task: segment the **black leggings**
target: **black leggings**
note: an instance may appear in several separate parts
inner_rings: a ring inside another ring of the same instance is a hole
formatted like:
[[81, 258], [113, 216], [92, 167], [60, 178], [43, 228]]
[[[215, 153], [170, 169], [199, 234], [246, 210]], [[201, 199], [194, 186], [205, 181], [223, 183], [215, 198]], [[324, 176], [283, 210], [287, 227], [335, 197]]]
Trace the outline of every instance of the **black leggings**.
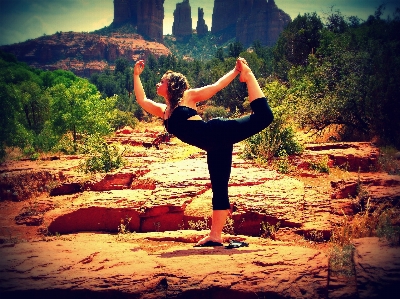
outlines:
[[228, 186], [231, 170], [233, 144], [244, 140], [266, 128], [273, 120], [273, 114], [267, 102], [266, 98], [259, 98], [250, 103], [253, 113], [250, 115], [236, 119], [223, 119], [219, 118], [208, 121], [206, 126], [209, 126], [208, 142], [201, 147], [207, 151], [207, 160], [212, 188], [213, 196], [212, 200], [213, 210], [225, 210], [230, 208], [228, 193]]

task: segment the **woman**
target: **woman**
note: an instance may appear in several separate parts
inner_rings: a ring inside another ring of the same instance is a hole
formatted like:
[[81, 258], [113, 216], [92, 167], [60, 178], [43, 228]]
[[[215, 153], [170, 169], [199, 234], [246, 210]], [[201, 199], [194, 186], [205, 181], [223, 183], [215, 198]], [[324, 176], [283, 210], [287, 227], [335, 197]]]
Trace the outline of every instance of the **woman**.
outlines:
[[[166, 72], [157, 85], [157, 94], [164, 97], [166, 104], [158, 103], [146, 98], [140, 77], [145, 65], [143, 60], [138, 61], [134, 67], [133, 75], [136, 100], [144, 110], [163, 119], [167, 131], [183, 141], [207, 151], [207, 160], [213, 195], [212, 202], [213, 206], [212, 223], [210, 234], [199, 241], [195, 246], [222, 246], [222, 231], [230, 210], [230, 205], [228, 195], [228, 185], [231, 169], [233, 144], [243, 140], [259, 132], [268, 126], [273, 120], [273, 114], [261, 89], [254, 75], [243, 58], [238, 58], [234, 69], [230, 71], [213, 84], [199, 88], [190, 88], [186, 79], [182, 74], [170, 71]], [[196, 111], [196, 103], [209, 99], [229, 84], [240, 72], [240, 81], [247, 84], [249, 102], [253, 112], [251, 115], [236, 119], [213, 119], [207, 122], [203, 121]]]

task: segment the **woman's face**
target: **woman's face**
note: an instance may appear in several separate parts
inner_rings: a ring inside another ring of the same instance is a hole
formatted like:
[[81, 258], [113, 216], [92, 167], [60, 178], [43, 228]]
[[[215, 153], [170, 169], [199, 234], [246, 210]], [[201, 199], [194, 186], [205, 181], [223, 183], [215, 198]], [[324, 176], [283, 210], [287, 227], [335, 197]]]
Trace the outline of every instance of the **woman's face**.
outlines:
[[156, 84], [157, 92], [157, 94], [167, 99], [168, 97], [168, 78], [167, 80], [166, 76], [163, 76], [160, 81], [160, 82]]

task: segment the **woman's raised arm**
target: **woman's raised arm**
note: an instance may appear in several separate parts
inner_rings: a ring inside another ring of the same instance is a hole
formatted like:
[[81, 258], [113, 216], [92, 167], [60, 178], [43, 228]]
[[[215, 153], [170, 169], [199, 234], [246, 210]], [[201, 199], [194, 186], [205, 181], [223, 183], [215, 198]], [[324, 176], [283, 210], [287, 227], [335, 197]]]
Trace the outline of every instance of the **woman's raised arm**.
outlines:
[[162, 118], [165, 110], [166, 106], [165, 104], [155, 102], [147, 98], [139, 75], [143, 72], [145, 64], [143, 60], [139, 60], [134, 67], [133, 73], [134, 89], [136, 100], [141, 107], [146, 111], [154, 115]]
[[212, 84], [203, 87], [190, 89], [185, 92], [185, 97], [187, 97], [187, 101], [196, 103], [198, 102], [207, 100], [213, 96], [232, 82], [235, 77], [242, 71], [238, 67], [238, 62], [234, 68], [222, 77], [216, 82]]

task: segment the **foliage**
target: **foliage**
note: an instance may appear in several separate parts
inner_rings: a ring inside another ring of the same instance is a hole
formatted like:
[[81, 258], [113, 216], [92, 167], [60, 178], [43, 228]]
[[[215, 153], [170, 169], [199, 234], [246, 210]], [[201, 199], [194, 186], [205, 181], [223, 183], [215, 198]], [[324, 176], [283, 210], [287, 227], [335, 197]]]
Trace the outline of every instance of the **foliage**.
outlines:
[[307, 13], [302, 16], [298, 15], [291, 23], [290, 22], [279, 37], [276, 45], [274, 49], [275, 71], [278, 76], [285, 79], [289, 70], [293, 67], [298, 66], [303, 66], [307, 64], [308, 56], [318, 49], [320, 42], [320, 34], [323, 24], [321, 20], [315, 12], [311, 14]]
[[290, 172], [292, 168], [292, 167], [290, 163], [288, 155], [285, 150], [280, 150], [277, 154], [278, 158], [275, 160], [274, 161], [274, 165], [279, 173], [286, 174]]
[[110, 125], [110, 120], [113, 119], [116, 112], [113, 108], [115, 105], [116, 97], [102, 99], [96, 88], [85, 80], [79, 80], [73, 83], [69, 89], [61, 84], [56, 85], [48, 90], [53, 100], [51, 107], [51, 122], [53, 126], [53, 131], [61, 136], [68, 132], [72, 132], [75, 151], [77, 151], [77, 144], [79, 136], [87, 134], [95, 134], [108, 135], [113, 129]]
[[310, 169], [321, 173], [328, 173], [329, 175], [330, 169], [328, 164], [329, 160], [329, 157], [326, 155], [319, 159], [318, 159], [315, 161], [312, 160], [308, 161]]
[[134, 117], [132, 113], [124, 111], [118, 110], [117, 109], [115, 117], [111, 120], [111, 127], [115, 129], [120, 129], [126, 126], [131, 126], [129, 127], [133, 128], [137, 125], [138, 121], [138, 119]]
[[47, 152], [60, 148], [60, 142], [67, 133], [72, 132], [75, 153], [77, 149], [77, 142], [81, 135], [97, 133], [104, 135], [110, 133], [112, 129], [110, 125], [111, 121], [116, 118], [116, 110], [114, 109], [117, 97], [102, 99], [95, 86], [68, 71], [58, 70], [53, 72], [37, 70], [17, 61], [13, 56], [0, 52], [0, 100], [3, 108], [0, 112], [0, 124], [2, 128], [0, 135], [0, 160], [5, 154], [5, 146], [20, 147], [25, 155], [32, 159], [38, 158], [38, 152]]
[[113, 23], [108, 26], [103, 27], [102, 29], [96, 30], [91, 33], [93, 33], [101, 35], [110, 36], [113, 34], [117, 33], [126, 34], [132, 34], [137, 33], [137, 28], [128, 23], [126, 24], [119, 25], [119, 26]]
[[389, 174], [396, 175], [400, 175], [400, 156], [399, 158], [398, 150], [392, 146], [385, 146], [381, 148], [380, 149], [380, 154], [378, 158], [378, 170], [386, 172]]
[[392, 208], [393, 209], [386, 209], [379, 215], [378, 220], [377, 228], [376, 229], [377, 233], [377, 237], [386, 239], [391, 245], [400, 245], [400, 226], [396, 226], [391, 222], [397, 218], [398, 221], [398, 211]]
[[[247, 156], [254, 158], [259, 154], [264, 157], [299, 151], [296, 141], [284, 146], [281, 140], [293, 139], [293, 129], [298, 128], [319, 132], [333, 125], [340, 127], [341, 140], [370, 140], [377, 137], [381, 144], [400, 148], [400, 104], [398, 96], [400, 92], [400, 61], [398, 57], [400, 50], [400, 17], [395, 14], [393, 19], [381, 19], [383, 7], [379, 7], [377, 11], [365, 21], [352, 17], [346, 18], [338, 12], [333, 12], [325, 18], [325, 24], [315, 13], [299, 15], [285, 28], [274, 47], [264, 47], [257, 41], [247, 50], [233, 40], [221, 45], [211, 34], [201, 37], [194, 34], [188, 41], [180, 42], [168, 35], [164, 41], [174, 54], [157, 58], [151, 55], [146, 60], [146, 67], [141, 76], [146, 96], [160, 103], [164, 100], [156, 94], [155, 85], [167, 70], [178, 71], [186, 75], [191, 87], [201, 87], [215, 82], [234, 67], [238, 54], [247, 60], [260, 85], [264, 88], [275, 114], [275, 121], [268, 130], [250, 141], [254, 148], [248, 148]], [[87, 128], [95, 128], [104, 133], [110, 129], [104, 121], [113, 126], [134, 125], [137, 119], [142, 121], [150, 118], [134, 100], [132, 76], [132, 62], [120, 57], [115, 62], [115, 71], [108, 69], [91, 77], [89, 83], [69, 72], [59, 70], [51, 72], [37, 70], [17, 61], [12, 55], [0, 52], [0, 100], [3, 108], [0, 112], [0, 157], [4, 156], [6, 146], [17, 146], [29, 152], [46, 151], [56, 148], [57, 143], [71, 132], [75, 146], [80, 134], [86, 134]], [[223, 107], [230, 115], [248, 112], [246, 85], [235, 80], [206, 103], [210, 106]], [[97, 33], [110, 34], [116, 30], [121, 33], [135, 33], [135, 28], [110, 26]], [[86, 114], [90, 100], [94, 102], [100, 114], [108, 108], [103, 119], [95, 116], [96, 112]]]
[[303, 151], [302, 145], [296, 140], [294, 130], [291, 121], [292, 116], [291, 113], [290, 103], [287, 99], [287, 88], [285, 87], [277, 81], [268, 82], [264, 90], [264, 92], [272, 109], [274, 116], [274, 122], [265, 129], [259, 133], [245, 140], [244, 144], [245, 144], [242, 156], [249, 159], [256, 159], [261, 162], [265, 162], [272, 157], [283, 157], [280, 161], [278, 167], [284, 172], [288, 170], [285, 166], [285, 157], [292, 155], [299, 154]]
[[[196, 35], [198, 34], [193, 34], [189, 39], [181, 40], [176, 40], [176, 38], [170, 35], [164, 36], [164, 42], [166, 46], [170, 49], [174, 56], [180, 59], [189, 60], [193, 60], [205, 62], [217, 56], [216, 55], [218, 52], [222, 59], [227, 56], [228, 46], [233, 43], [231, 41], [221, 44], [219, 41], [219, 39], [210, 33], [205, 34], [207, 35], [201, 36]], [[243, 51], [243, 45], [241, 49], [239, 53]]]
[[342, 125], [341, 137], [346, 140], [367, 140], [375, 136], [379, 136], [382, 142], [400, 146], [400, 139], [397, 132], [400, 127], [400, 121], [397, 116], [400, 112], [400, 103], [397, 96], [400, 91], [400, 61], [397, 54], [400, 50], [400, 22], [396, 20], [384, 20], [371, 16], [367, 22], [357, 25], [351, 24], [334, 26], [330, 24], [321, 31], [320, 45], [314, 54], [309, 55], [307, 64], [294, 66], [288, 71], [288, 78], [290, 86], [289, 94], [298, 110], [296, 117], [300, 126], [319, 131], [333, 124]]
[[342, 274], [348, 276], [354, 275], [354, 267], [353, 258], [355, 247], [351, 244], [347, 244], [343, 246], [333, 245], [330, 250], [329, 257], [329, 267], [331, 272], [338, 274]]
[[266, 221], [264, 222], [265, 221], [261, 222], [261, 226], [260, 230], [261, 238], [269, 238], [273, 240], [275, 240], [275, 236], [280, 227], [280, 223], [281, 224], [279, 221], [274, 225]]
[[86, 157], [83, 162], [79, 165], [79, 169], [85, 173], [110, 172], [123, 166], [125, 162], [122, 157], [124, 150], [122, 150], [115, 144], [109, 144], [102, 138], [100, 134], [94, 134], [92, 135], [88, 135], [85, 139], [81, 151]]
[[288, 117], [284, 106], [277, 106], [279, 107], [272, 108], [274, 116], [274, 120], [272, 124], [261, 132], [249, 138], [244, 141], [244, 149], [242, 156], [249, 159], [256, 159], [261, 162], [265, 162], [272, 157], [300, 154], [303, 150], [301, 144], [296, 140], [293, 128], [287, 123]]
[[222, 107], [216, 107], [213, 106], [206, 108], [203, 113], [203, 119], [207, 121], [211, 119], [221, 117], [226, 118], [228, 114], [226, 110]]
[[188, 229], [191, 230], [195, 230], [199, 231], [208, 229], [209, 227], [209, 219], [206, 217], [205, 216], [203, 220], [200, 220], [195, 221], [189, 220], [188, 223]]

